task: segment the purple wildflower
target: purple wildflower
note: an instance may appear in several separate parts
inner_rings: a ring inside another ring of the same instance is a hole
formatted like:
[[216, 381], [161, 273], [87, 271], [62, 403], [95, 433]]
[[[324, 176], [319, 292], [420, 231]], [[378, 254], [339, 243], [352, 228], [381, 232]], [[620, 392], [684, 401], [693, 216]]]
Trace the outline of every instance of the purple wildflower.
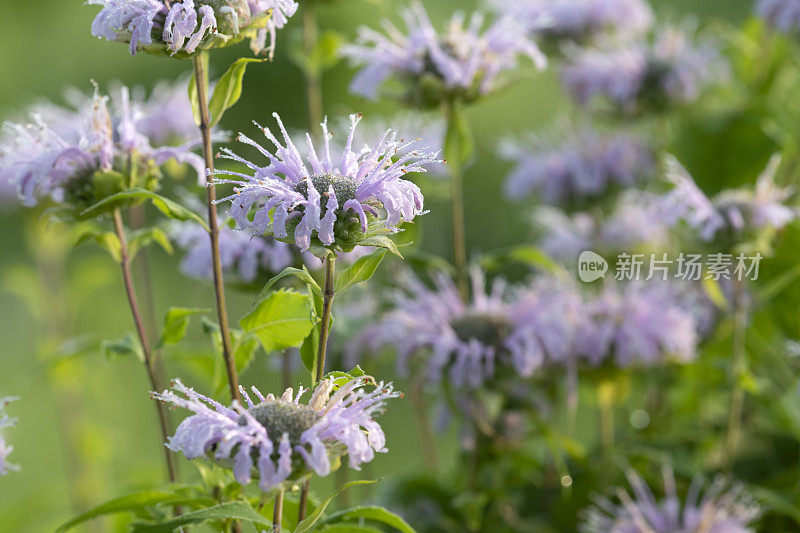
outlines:
[[776, 154], [770, 161], [765, 169], [759, 177], [754, 190], [744, 189], [725, 190], [710, 199], [699, 188], [686, 170], [675, 158], [670, 156], [666, 159], [667, 177], [674, 185], [674, 189], [665, 197], [662, 208], [667, 222], [671, 224], [684, 220], [689, 226], [698, 231], [701, 240], [709, 241], [720, 231], [727, 230], [738, 235], [750, 231], [768, 228], [779, 230], [798, 218], [797, 210], [784, 204], [793, 193], [792, 189], [779, 187], [773, 182], [781, 160]]
[[[330, 472], [332, 458], [346, 454], [351, 468], [359, 470], [361, 464], [372, 461], [376, 453], [386, 452], [385, 435], [374, 417], [381, 412], [386, 400], [400, 396], [390, 384], [376, 383], [369, 377], [360, 377], [338, 387], [333, 380], [325, 379], [317, 384], [307, 405], [299, 402], [307, 389], [300, 388], [297, 394], [289, 387], [279, 399], [270, 394], [265, 397], [253, 386], [252, 391], [257, 401], [253, 402], [244, 388], [239, 389], [248, 407], [244, 407], [235, 402], [230, 408], [198, 393], [176, 380], [172, 391], [154, 394], [156, 399], [191, 410], [196, 414], [184, 419], [167, 445], [170, 450], [183, 453], [189, 460], [205, 457], [232, 465], [234, 476], [241, 485], [248, 485], [254, 470], [258, 472], [260, 490], [267, 491], [288, 479], [295, 479], [310, 470], [324, 477]], [[364, 388], [373, 383], [376, 389], [368, 393]]]
[[[427, 363], [427, 371], [430, 381], [442, 381], [445, 370], [448, 374], [447, 379], [457, 387], [478, 387], [495, 374], [495, 368], [498, 363], [514, 364], [514, 361], [501, 359], [509, 354], [503, 347], [511, 325], [505, 284], [504, 280], [496, 280], [487, 294], [483, 273], [476, 269], [472, 273], [472, 302], [464, 302], [452, 280], [441, 272], [433, 278], [434, 288], [430, 288], [408, 272], [401, 280], [405, 290], [396, 293], [393, 298], [394, 308], [383, 316], [379, 323], [365, 331], [364, 339], [374, 348], [392, 346], [398, 351], [398, 366], [405, 372], [412, 356], [421, 351], [430, 351], [431, 355]], [[529, 375], [529, 367], [515, 368], [521, 373]]]
[[581, 105], [588, 105], [597, 99], [604, 100], [620, 111], [626, 113], [637, 113], [649, 107], [660, 109], [669, 105], [690, 103], [698, 99], [705, 87], [718, 82], [727, 75], [727, 68], [717, 49], [709, 43], [693, 44], [688, 33], [675, 27], [665, 27], [657, 33], [652, 43], [642, 40], [615, 47], [609, 46], [585, 49], [575, 48], [569, 55], [569, 59], [562, 73], [562, 79], [571, 96]]
[[[0, 432], [0, 476], [5, 475], [12, 471], [16, 471], [20, 468], [16, 465], [9, 463], [7, 458], [13, 450], [12, 446], [6, 444]], [[13, 397], [6, 397], [4, 398], [0, 398], [0, 430], [10, 427], [14, 427], [16, 424], [16, 419], [9, 416], [4, 412], [4, 407], [9, 403], [17, 399]]]
[[[327, 122], [321, 124], [324, 136], [322, 150], [318, 156], [310, 135], [306, 135], [309, 170], [278, 115], [274, 114], [280, 128], [285, 146], [268, 129], [262, 128], [265, 135], [277, 147], [273, 153], [241, 133], [239, 142], [256, 147], [270, 162], [262, 168], [224, 148], [222, 157], [244, 164], [252, 171], [253, 175], [220, 169], [215, 173], [240, 178], [222, 181], [237, 185], [234, 194], [222, 200], [231, 202], [230, 215], [240, 228], [259, 235], [271, 230], [277, 239], [292, 239], [303, 250], [308, 250], [314, 237], [325, 246], [352, 246], [364, 236], [372, 219], [380, 219], [385, 231], [397, 232], [397, 225], [423, 213], [423, 197], [419, 187], [402, 177], [407, 173], [426, 172], [425, 166], [438, 162], [438, 154], [424, 149], [407, 150], [415, 141], [404, 143], [397, 140], [397, 133], [389, 130], [368, 150], [360, 150], [353, 146], [353, 140], [361, 115], [351, 115], [350, 131], [340, 160], [333, 156]], [[404, 155], [393, 160], [394, 155], [404, 151]], [[255, 212], [251, 220], [250, 213], [253, 208]]]
[[[450, 20], [444, 32], [440, 33], [434, 28], [422, 4], [416, 1], [401, 13], [408, 31], [407, 36], [389, 21], [383, 21], [384, 34], [369, 28], [361, 28], [356, 43], [345, 47], [342, 52], [355, 65], [363, 67], [351, 83], [351, 92], [375, 100], [382, 86], [391, 77], [408, 81], [422, 92], [426, 90], [423, 78], [430, 76], [440, 84], [445, 92], [459, 94], [469, 99], [492, 92], [496, 87], [500, 75], [517, 67], [520, 56], [528, 56], [540, 70], [546, 65], [546, 59], [534, 42], [527, 37], [523, 26], [508, 18], [493, 23], [484, 31], [484, 14], [474, 13], [467, 23], [464, 13], [457, 12]], [[438, 98], [421, 104], [438, 104]]]
[[170, 160], [192, 165], [198, 173], [198, 180], [205, 181], [203, 159], [191, 151], [196, 142], [187, 142], [184, 146], [155, 145], [145, 133], [147, 129], [143, 116], [144, 103], [131, 100], [129, 88], [123, 86], [113, 95], [113, 111], [109, 107], [109, 97], [101, 96], [97, 88], [93, 97], [80, 103], [77, 111], [67, 110], [47, 103], [41, 107], [42, 113], [33, 112], [30, 124], [4, 123], [4, 136], [0, 144], [0, 181], [7, 181], [14, 184], [24, 205], [34, 206], [40, 198], [48, 197], [58, 203], [93, 203], [92, 180], [96, 172], [120, 171], [129, 179], [128, 170], [132, 164], [139, 168], [139, 180], [149, 180], [148, 173]]
[[[167, 0], [87, 0], [88, 4], [103, 6], [92, 25], [92, 35], [109, 40], [129, 43], [132, 56], [140, 50], [173, 55], [179, 52], [190, 55], [196, 51], [223, 45], [233, 38], [242, 35], [251, 37], [251, 43], [257, 54], [266, 50], [273, 52], [275, 31], [284, 26], [288, 18], [294, 14], [298, 6], [293, 0], [197, 0], [185, 0], [171, 2]], [[267, 35], [272, 36], [271, 43], [267, 45]]]
[[624, 37], [641, 35], [651, 27], [653, 20], [652, 8], [643, 0], [519, 0], [512, 2], [504, 0], [489, 0], [489, 4], [500, 16], [513, 18], [522, 22], [534, 34], [556, 42], [564, 41], [585, 42], [593, 39], [600, 35], [614, 35]]
[[683, 503], [678, 496], [674, 474], [671, 468], [665, 466], [662, 471], [664, 486], [664, 499], [659, 501], [638, 473], [629, 469], [626, 473], [633, 494], [617, 488], [618, 504], [605, 496], [598, 496], [594, 506], [585, 513], [585, 520], [581, 527], [582, 533], [745, 533], [755, 531], [751, 524], [758, 518], [760, 511], [758, 506], [741, 484], [727, 485], [723, 478], [718, 478], [702, 496], [703, 480], [697, 476], [691, 483]]
[[796, 33], [800, 28], [800, 1], [796, 0], [760, 0], [757, 4], [755, 9], [758, 15], [764, 19], [768, 24], [779, 31], [786, 33]]
[[[227, 273], [236, 273], [242, 282], [248, 283], [255, 282], [261, 272], [276, 273], [295, 262], [290, 246], [269, 237], [253, 236], [233, 230], [224, 221], [220, 228], [219, 243], [220, 255], [223, 271]], [[172, 233], [178, 246], [187, 251], [180, 265], [181, 272], [186, 276], [197, 279], [212, 279], [212, 259], [207, 230], [194, 223], [188, 221], [174, 224]]]
[[536, 136], [525, 142], [508, 139], [501, 144], [500, 151], [505, 158], [514, 162], [515, 166], [506, 181], [505, 191], [508, 198], [520, 200], [535, 193], [548, 203], [561, 203], [595, 197], [604, 194], [612, 187], [629, 187], [642, 182], [654, 172], [653, 154], [645, 144], [633, 137], [625, 134], [603, 135], [584, 128], [572, 138], [563, 142], [555, 143], [548, 139]]

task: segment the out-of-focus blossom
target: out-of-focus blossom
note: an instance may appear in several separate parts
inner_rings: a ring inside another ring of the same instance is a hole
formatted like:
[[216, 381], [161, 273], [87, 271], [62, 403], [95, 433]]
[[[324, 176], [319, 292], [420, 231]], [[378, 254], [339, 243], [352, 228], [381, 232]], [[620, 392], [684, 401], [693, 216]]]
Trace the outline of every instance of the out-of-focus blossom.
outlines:
[[535, 223], [541, 230], [540, 247], [552, 257], [565, 262], [574, 263], [582, 251], [591, 250], [602, 254], [606, 252], [625, 252], [662, 250], [669, 242], [669, 226], [659, 214], [660, 205], [659, 198], [654, 195], [641, 191], [626, 191], [619, 199], [614, 209], [607, 218], [600, 219], [582, 211], [571, 215], [551, 206], [539, 208], [535, 215]]
[[[350, 249], [365, 237], [370, 221], [379, 221], [385, 231], [396, 231], [399, 224], [423, 213], [423, 196], [418, 186], [402, 177], [409, 173], [425, 172], [428, 165], [439, 162], [438, 153], [423, 149], [408, 150], [416, 141], [405, 143], [398, 140], [397, 132], [388, 129], [366, 152], [353, 145], [356, 128], [361, 119], [361, 115], [352, 115], [349, 134], [340, 158], [332, 153], [327, 122], [323, 123], [323, 142], [319, 155], [307, 133], [307, 166], [276, 113], [275, 116], [283, 137], [283, 144], [268, 129], [263, 128], [264, 134], [276, 147], [273, 153], [241, 133], [240, 142], [256, 147], [270, 162], [265, 166], [259, 166], [224, 148], [222, 157], [247, 165], [253, 175], [220, 169], [215, 173], [235, 178], [221, 181], [235, 184], [234, 194], [222, 200], [231, 202], [230, 215], [241, 229], [260, 235], [270, 230], [278, 239], [294, 241], [302, 250], [308, 250], [313, 240], [327, 247], [346, 247]], [[395, 154], [403, 151], [404, 155], [394, 159]]]
[[[154, 141], [149, 135], [174, 141], [178, 132], [171, 129], [174, 117], [159, 130], [153, 127], [145, 110], [167, 116], [166, 110], [160, 106], [148, 107], [149, 102], [132, 100], [128, 87], [121, 86], [110, 100], [96, 89], [92, 98], [76, 102], [77, 110], [71, 110], [45, 103], [34, 110], [29, 124], [5, 123], [0, 141], [0, 180], [14, 184], [24, 204], [30, 206], [47, 197], [56, 202], [86, 206], [96, 201], [95, 186], [97, 180], [104, 180], [101, 189], [116, 192], [128, 187], [150, 187], [157, 181], [159, 167], [170, 160], [191, 165], [196, 169], [200, 183], [206, 182], [203, 159], [191, 151], [198, 142], [186, 139], [182, 146], [162, 145]], [[188, 106], [169, 111], [189, 113], [185, 120], [192, 121]]]
[[724, 80], [728, 74], [727, 65], [716, 47], [709, 43], [693, 43], [689, 33], [677, 27], [667, 26], [659, 31], [652, 42], [641, 40], [621, 45], [604, 45], [598, 48], [573, 48], [562, 71], [562, 79], [571, 96], [581, 105], [589, 105], [600, 99], [622, 113], [634, 113], [649, 109], [662, 109], [671, 105], [690, 103], [698, 99], [706, 87]]
[[780, 157], [776, 155], [771, 160], [758, 179], [754, 189], [743, 188], [723, 191], [710, 199], [699, 188], [686, 170], [675, 158], [670, 156], [666, 160], [666, 177], [675, 187], [664, 198], [662, 209], [666, 220], [672, 225], [682, 220], [697, 231], [701, 240], [709, 241], [722, 231], [728, 231], [735, 235], [741, 235], [749, 231], [756, 231], [766, 228], [779, 230], [798, 218], [798, 212], [796, 208], [785, 205], [786, 200], [795, 192], [790, 188], [781, 188], [776, 185], [774, 179], [780, 163]]
[[534, 34], [556, 43], [567, 41], [582, 43], [593, 39], [600, 35], [613, 35], [621, 37], [629, 37], [643, 34], [651, 27], [653, 20], [652, 8], [643, 0], [488, 0], [488, 3], [500, 17], [509, 17], [521, 22]]
[[664, 498], [658, 500], [641, 476], [631, 469], [626, 472], [632, 493], [619, 489], [615, 500], [602, 496], [596, 497], [596, 504], [585, 513], [585, 518], [580, 530], [585, 533], [746, 533], [756, 531], [752, 525], [760, 513], [760, 508], [740, 484], [729, 485], [720, 477], [702, 494], [703, 478], [697, 477], [693, 480], [683, 501], [678, 495], [673, 470], [665, 466], [662, 473], [664, 485]]
[[355, 44], [344, 47], [343, 54], [361, 69], [351, 83], [351, 92], [375, 100], [388, 78], [394, 78], [408, 85], [405, 99], [420, 106], [438, 105], [447, 95], [457, 95], [468, 100], [490, 93], [497, 87], [500, 75], [518, 67], [520, 57], [528, 56], [538, 68], [545, 68], [546, 59], [536, 45], [526, 34], [525, 27], [510, 18], [503, 18], [491, 24], [484, 31], [484, 14], [474, 13], [467, 22], [465, 15], [459, 11], [452, 17], [443, 32], [437, 32], [421, 3], [416, 1], [401, 13], [407, 29], [406, 35], [389, 21], [383, 21], [385, 34], [369, 28], [361, 28]]
[[7, 404], [17, 399], [12, 397], [6, 397], [4, 398], [0, 398], [0, 476], [5, 475], [12, 471], [16, 471], [20, 468], [17, 465], [9, 463], [8, 458], [9, 454], [13, 451], [13, 447], [7, 444], [3, 439], [2, 430], [5, 428], [16, 426], [16, 418], [13, 418], [6, 414], [4, 409]]
[[173, 390], [154, 394], [155, 399], [191, 410], [193, 415], [183, 420], [167, 445], [170, 450], [183, 453], [189, 461], [203, 456], [231, 467], [236, 481], [247, 486], [254, 471], [260, 479], [259, 488], [265, 492], [289, 479], [295, 479], [310, 470], [323, 477], [330, 472], [332, 459], [346, 454], [350, 468], [359, 470], [361, 464], [372, 461], [376, 453], [387, 452], [385, 436], [375, 417], [381, 413], [386, 401], [400, 396], [390, 384], [376, 383], [370, 377], [360, 377], [338, 387], [332, 379], [324, 379], [316, 385], [307, 405], [299, 401], [308, 389], [300, 388], [296, 395], [290, 387], [278, 398], [270, 394], [265, 397], [253, 386], [254, 402], [244, 388], [239, 388], [247, 407], [235, 403], [229, 408], [175, 381]]
[[103, 6], [92, 23], [92, 34], [97, 37], [130, 44], [130, 54], [134, 55], [141, 49], [150, 53], [189, 56], [200, 50], [222, 46], [239, 40], [244, 37], [250, 37], [253, 49], [257, 53], [273, 51], [276, 30], [282, 28], [299, 7], [293, 0], [196, 0], [171, 1], [167, 0], [87, 0], [88, 4]]
[[[254, 236], [231, 229], [224, 221], [220, 226], [219, 243], [220, 259], [224, 273], [236, 274], [242, 282], [249, 283], [256, 281], [260, 273], [276, 273], [295, 262], [291, 246], [270, 237]], [[212, 279], [212, 260], [210, 244], [207, 231], [194, 222], [175, 223], [171, 232], [177, 245], [186, 251], [180, 265], [181, 272], [186, 276], [197, 279]]]
[[547, 203], [565, 203], [600, 196], [613, 187], [629, 187], [642, 182], [652, 175], [654, 168], [653, 154], [645, 144], [633, 137], [625, 134], [603, 135], [587, 129], [582, 129], [572, 138], [559, 142], [536, 136], [524, 141], [508, 139], [501, 143], [500, 152], [506, 159], [514, 162], [515, 166], [506, 180], [505, 191], [508, 199], [521, 200], [534, 193]]
[[800, 1], [796, 0], [760, 0], [756, 5], [756, 13], [766, 21], [771, 26], [779, 31], [786, 33], [796, 33], [800, 28]]

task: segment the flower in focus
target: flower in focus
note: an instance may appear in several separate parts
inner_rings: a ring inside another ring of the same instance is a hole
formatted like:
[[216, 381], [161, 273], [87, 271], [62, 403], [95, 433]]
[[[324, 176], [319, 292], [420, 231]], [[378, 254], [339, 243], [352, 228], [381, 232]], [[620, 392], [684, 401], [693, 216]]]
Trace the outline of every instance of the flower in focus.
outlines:
[[[5, 475], [12, 471], [17, 471], [19, 467], [8, 462], [8, 456], [13, 451], [13, 447], [6, 444], [2, 437], [2, 433], [0, 431], [0, 476]], [[5, 413], [4, 409], [7, 404], [17, 399], [12, 397], [7, 397], [3, 398], [0, 398], [0, 430], [6, 428], [16, 426], [16, 419], [9, 416]]]
[[420, 107], [434, 106], [453, 96], [471, 100], [496, 90], [499, 75], [517, 68], [521, 56], [528, 56], [540, 70], [546, 65], [546, 59], [534, 42], [526, 35], [524, 26], [509, 18], [500, 19], [484, 29], [484, 14], [474, 13], [468, 22], [462, 12], [455, 13], [442, 33], [436, 32], [422, 4], [416, 1], [401, 12], [408, 31], [407, 35], [388, 21], [383, 22], [385, 34], [369, 28], [361, 28], [356, 43], [344, 47], [343, 54], [361, 69], [351, 83], [350, 90], [355, 94], [375, 100], [386, 81], [393, 77], [408, 84], [410, 89], [405, 96], [409, 102]]
[[[277, 273], [294, 262], [294, 256], [289, 245], [269, 237], [253, 236], [231, 229], [227, 223], [221, 222], [219, 236], [219, 251], [222, 268], [225, 273], [235, 273], [243, 283], [255, 282], [260, 273]], [[181, 272], [188, 277], [196, 279], [212, 279], [212, 255], [207, 231], [194, 222], [178, 222], [173, 225], [172, 234], [177, 245], [187, 252], [179, 265]]]
[[643, 0], [519, 0], [512, 2], [501, 0], [488, 0], [489, 5], [502, 17], [510, 17], [521, 22], [534, 34], [556, 43], [567, 41], [581, 43], [592, 40], [600, 35], [614, 35], [624, 37], [641, 35], [651, 27], [653, 20], [652, 8]]
[[786, 200], [793, 194], [793, 189], [777, 187], [774, 178], [781, 161], [778, 155], [772, 157], [766, 168], [758, 178], [754, 189], [741, 189], [725, 190], [710, 199], [699, 188], [686, 170], [675, 158], [670, 156], [666, 159], [667, 179], [675, 186], [664, 199], [662, 207], [667, 223], [674, 224], [682, 220], [698, 232], [701, 240], [710, 241], [718, 232], [727, 231], [735, 235], [740, 235], [746, 232], [764, 229], [780, 230], [799, 217], [796, 209], [785, 205]]
[[617, 489], [619, 504], [604, 496], [597, 497], [595, 506], [587, 511], [580, 530], [585, 533], [745, 533], [755, 531], [751, 525], [760, 513], [758, 505], [740, 484], [728, 485], [719, 477], [701, 497], [703, 482], [699, 476], [693, 480], [682, 503], [678, 495], [672, 468], [664, 467], [662, 473], [664, 485], [664, 498], [659, 501], [639, 474], [632, 470], [625, 472], [633, 494]]
[[698, 99], [705, 87], [715, 84], [727, 76], [728, 70], [717, 48], [708, 43], [700, 44], [692, 43], [688, 32], [669, 26], [658, 31], [652, 43], [642, 40], [618, 46], [605, 45], [599, 48], [574, 48], [569, 54], [568, 61], [562, 72], [562, 79], [570, 95], [581, 105], [588, 105], [597, 100], [605, 101], [618, 111], [628, 114], [640, 112], [650, 108], [660, 110], [671, 105], [690, 103]]
[[768, 23], [772, 27], [784, 33], [796, 33], [800, 28], [800, 1], [796, 0], [760, 0], [756, 5], [756, 13]]
[[[175, 381], [173, 391], [153, 394], [158, 400], [191, 410], [194, 414], [182, 421], [167, 446], [172, 451], [181, 452], [190, 460], [202, 457], [232, 465], [234, 476], [241, 485], [248, 485], [255, 470], [258, 474], [260, 490], [267, 491], [288, 479], [294, 480], [310, 471], [325, 477], [331, 470], [331, 461], [346, 454], [350, 468], [359, 470], [361, 464], [372, 461], [376, 453], [386, 452], [385, 435], [374, 417], [382, 412], [386, 400], [399, 397], [400, 393], [394, 391], [391, 384], [376, 383], [370, 378], [360, 376], [337, 388], [334, 380], [324, 379], [317, 384], [307, 405], [299, 401], [307, 389], [299, 389], [296, 395], [290, 387], [279, 399], [270, 394], [265, 397], [253, 386], [252, 391], [258, 402], [253, 402], [245, 390], [240, 389], [247, 406], [241, 406], [236, 402], [229, 408]], [[376, 386], [369, 393], [364, 389], [371, 385]]]
[[[185, 138], [181, 146], [156, 143], [149, 135], [174, 141], [184, 128], [173, 129], [176, 119], [159, 106], [148, 107], [149, 102], [132, 100], [129, 88], [122, 86], [114, 94], [109, 108], [109, 97], [100, 95], [98, 88], [90, 100], [85, 97], [76, 103], [77, 109], [71, 110], [48, 104], [41, 105], [31, 114], [32, 122], [28, 124], [5, 123], [0, 141], [0, 180], [14, 184], [24, 205], [31, 206], [44, 198], [74, 207], [85, 208], [106, 196], [133, 187], [153, 188], [157, 184], [160, 166], [170, 160], [193, 165], [202, 184], [205, 180], [203, 159], [191, 151], [198, 142]], [[170, 118], [160, 129], [153, 126], [152, 116], [144, 114], [145, 110]], [[192, 121], [191, 112], [187, 106], [169, 111], [186, 112], [185, 121]]]
[[[327, 122], [322, 124], [324, 137], [322, 151], [318, 154], [310, 135], [306, 135], [309, 169], [283, 125], [278, 115], [274, 114], [280, 128], [285, 145], [278, 140], [269, 129], [263, 128], [264, 135], [277, 147], [273, 153], [241, 133], [238, 141], [257, 148], [270, 162], [262, 168], [224, 148], [222, 157], [247, 165], [253, 175], [220, 169], [214, 173], [237, 178], [221, 181], [235, 184], [234, 194], [222, 200], [231, 202], [230, 214], [239, 228], [259, 235], [271, 231], [277, 239], [293, 241], [305, 252], [313, 244], [349, 251], [356, 245], [370, 245], [369, 232], [387, 233], [396, 232], [398, 224], [409, 221], [423, 212], [423, 196], [418, 186], [402, 177], [409, 173], [425, 172], [428, 165], [439, 162], [437, 153], [424, 148], [409, 150], [418, 141], [402, 142], [397, 140], [397, 133], [388, 129], [373, 146], [361, 149], [353, 145], [355, 132], [361, 116], [351, 115], [350, 131], [340, 158], [333, 156]], [[381, 226], [376, 231], [375, 222]]]
[[247, 37], [251, 38], [251, 45], [255, 53], [268, 52], [272, 56], [276, 30], [282, 28], [299, 7], [295, 0], [196, 0], [171, 1], [167, 0], [87, 0], [88, 4], [103, 6], [92, 23], [92, 35], [109, 40], [130, 43], [130, 54], [135, 55], [140, 49], [154, 54], [187, 57], [198, 51], [227, 45]]
[[645, 144], [631, 136], [624, 134], [602, 135], [587, 129], [578, 132], [573, 138], [557, 143], [545, 138], [533, 136], [527, 141], [508, 139], [501, 143], [500, 152], [506, 159], [514, 162], [515, 166], [506, 180], [505, 191], [508, 199], [521, 200], [535, 193], [546, 203], [559, 204], [580, 201], [607, 193], [613, 187], [629, 187], [644, 181], [654, 172], [653, 154]]

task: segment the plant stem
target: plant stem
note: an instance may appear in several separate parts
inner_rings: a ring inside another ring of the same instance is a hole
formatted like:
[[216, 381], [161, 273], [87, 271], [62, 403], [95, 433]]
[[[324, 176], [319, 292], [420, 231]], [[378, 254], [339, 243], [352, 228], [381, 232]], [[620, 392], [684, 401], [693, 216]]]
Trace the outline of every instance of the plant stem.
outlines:
[[[335, 289], [334, 285], [335, 281], [335, 261], [336, 257], [333, 253], [329, 253], [324, 260], [325, 268], [325, 282], [323, 292], [323, 303], [317, 361], [316, 363], [315, 384], [321, 380], [325, 373], [325, 364], [328, 341]], [[298, 523], [305, 518], [307, 506], [308, 493], [310, 489], [310, 478], [304, 482], [301, 492], [298, 516]]]
[[410, 397], [415, 414], [415, 418], [421, 448], [423, 453], [423, 459], [426, 469], [431, 473], [437, 473], [439, 464], [438, 455], [435, 443], [435, 438], [431, 427], [431, 423], [425, 403], [424, 386], [425, 379], [421, 375], [412, 386], [410, 392]]
[[227, 372], [230, 391], [233, 400], [241, 401], [238, 379], [232, 348], [228, 317], [227, 313], [225, 292], [219, 247], [219, 228], [215, 203], [216, 199], [216, 192], [213, 175], [214, 163], [213, 159], [211, 133], [211, 119], [208, 104], [208, 96], [207, 92], [208, 78], [203, 53], [193, 59], [194, 73], [200, 112], [200, 127], [205, 165], [208, 170], [207, 177], [207, 198], [209, 231], [211, 247], [214, 291], [220, 332], [223, 356]]
[[[451, 197], [453, 252], [457, 286], [462, 297], [466, 300], [469, 296], [469, 291], [466, 267], [466, 238], [463, 191], [463, 170], [464, 165], [463, 154], [454, 154], [446, 153], [451, 177]], [[459, 122], [463, 122], [463, 117], [458, 116], [459, 111], [455, 103], [449, 102], [445, 106], [445, 111], [448, 132], [459, 131]]]
[[[324, 119], [321, 75], [318, 66], [310, 67], [306, 64], [303, 70], [305, 71], [307, 99], [310, 132], [319, 132], [319, 125]], [[304, 51], [306, 58], [314, 57], [318, 44], [319, 32], [316, 15], [316, 0], [306, 0], [303, 4], [303, 29]]]
[[[150, 344], [145, 328], [134, 286], [130, 266], [130, 259], [127, 244], [127, 240], [120, 210], [115, 208], [113, 215], [115, 230], [120, 242], [121, 257], [120, 261], [125, 289], [131, 312], [143, 352], [145, 368], [153, 391], [160, 392], [164, 390], [155, 371]], [[169, 434], [168, 421], [166, 411], [162, 403], [155, 399], [155, 405], [161, 433], [161, 444], [167, 442]], [[173, 456], [165, 447], [161, 446], [164, 452], [167, 471], [169, 481], [173, 483], [177, 481], [177, 474]]]
[[745, 398], [745, 391], [740, 382], [740, 378], [746, 367], [745, 333], [747, 320], [747, 312], [744, 300], [744, 285], [742, 280], [734, 280], [733, 307], [733, 349], [732, 384], [733, 392], [731, 400], [726, 447], [726, 456], [729, 468], [733, 464], [739, 442]]
[[284, 495], [284, 489], [279, 489], [278, 493], [276, 494], [274, 503], [273, 522], [273, 533], [280, 533], [282, 524], [283, 509]]

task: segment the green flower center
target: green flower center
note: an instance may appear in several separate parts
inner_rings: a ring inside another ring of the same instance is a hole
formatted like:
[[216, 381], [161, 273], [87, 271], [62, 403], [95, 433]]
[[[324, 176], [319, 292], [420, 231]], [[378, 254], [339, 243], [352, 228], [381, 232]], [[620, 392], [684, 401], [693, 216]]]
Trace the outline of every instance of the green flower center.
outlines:
[[510, 323], [503, 317], [494, 315], [474, 313], [476, 314], [467, 314], [453, 320], [450, 325], [460, 340], [464, 342], [469, 342], [472, 340], [476, 340], [487, 346], [492, 346], [498, 349], [502, 347], [503, 343], [511, 328]]
[[301, 435], [315, 424], [320, 417], [319, 413], [309, 406], [296, 404], [292, 402], [272, 401], [252, 408], [250, 412], [253, 416], [267, 431], [268, 436], [277, 448], [283, 434], [287, 433], [292, 446], [299, 444]]
[[[344, 203], [349, 200], [357, 198], [357, 194], [358, 184], [350, 177], [344, 176], [337, 172], [332, 172], [314, 176], [310, 178], [311, 183], [322, 198], [321, 204], [323, 213], [326, 207], [325, 197], [332, 186], [339, 205], [338, 211], [343, 209]], [[296, 185], [296, 190], [308, 198], [308, 181], [304, 180]]]

